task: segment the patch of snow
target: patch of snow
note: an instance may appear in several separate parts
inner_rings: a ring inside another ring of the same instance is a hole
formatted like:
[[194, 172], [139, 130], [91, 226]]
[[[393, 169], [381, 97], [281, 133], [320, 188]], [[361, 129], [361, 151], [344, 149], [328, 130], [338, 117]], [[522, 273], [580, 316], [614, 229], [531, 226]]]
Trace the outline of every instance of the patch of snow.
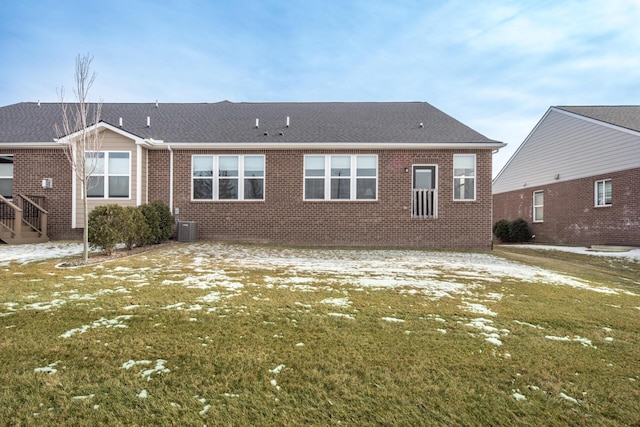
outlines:
[[516, 320], [513, 320], [514, 323], [521, 325], [526, 326], [537, 329], [544, 329], [544, 328], [538, 325], [531, 324], [529, 323]]
[[485, 306], [481, 304], [464, 301], [464, 305], [459, 308], [472, 313], [497, 317], [497, 313], [489, 309]]
[[335, 317], [341, 317], [349, 319], [355, 320], [355, 317], [351, 315], [342, 313], [328, 313], [328, 316]]
[[352, 304], [351, 301], [350, 302], [348, 298], [326, 298], [319, 302], [323, 304], [332, 305], [338, 307], [347, 308]]
[[559, 251], [585, 255], [612, 258], [622, 258], [634, 261], [640, 262], [640, 249], [637, 248], [626, 251], [613, 252], [609, 251], [595, 251], [589, 248], [585, 247], [556, 246], [552, 245], [542, 245], [535, 244], [531, 245], [511, 245], [514, 247], [529, 249], [552, 251]]
[[146, 389], [143, 389], [138, 395], [137, 393], [137, 397], [143, 399], [148, 398], [148, 393]]
[[130, 360], [126, 362], [120, 367], [123, 369], [128, 370], [133, 367], [137, 365], [150, 365], [152, 362], [149, 360], [141, 360], [137, 361], [133, 360]]
[[610, 337], [606, 337], [604, 340], [607, 342], [611, 342], [615, 339], [611, 337]]
[[165, 367], [166, 360], [161, 359], [157, 359], [155, 367], [151, 369], [145, 370], [140, 373], [140, 375], [144, 378], [146, 377], [148, 381], [150, 381], [152, 377], [151, 378], [152, 374], [161, 373], [169, 373], [170, 371], [169, 369]]
[[381, 319], [388, 322], [397, 323], [404, 323], [405, 321], [404, 319], [400, 319], [392, 317], [384, 317]]
[[212, 405], [208, 404], [204, 406], [204, 407], [200, 412], [199, 410], [199, 415], [202, 416], [206, 415], [210, 409]]
[[275, 374], [279, 374], [286, 366], [283, 364], [281, 364], [279, 365], [273, 369], [269, 370], [270, 373]]
[[44, 367], [35, 368], [33, 372], [39, 372], [51, 374], [55, 374], [58, 370], [54, 367], [60, 363], [60, 361], [56, 361]]
[[61, 338], [68, 338], [76, 334], [81, 334], [86, 332], [91, 329], [94, 329], [99, 327], [112, 328], [127, 328], [128, 326], [121, 321], [128, 320], [134, 316], [130, 315], [121, 315], [111, 319], [102, 318], [93, 322], [89, 325], [84, 325], [78, 328], [71, 329], [60, 335]]
[[445, 329], [437, 329], [437, 331], [443, 334], [446, 334], [447, 332], [447, 330]]
[[77, 400], [83, 400], [90, 399], [96, 396], [94, 395], [96, 394], [92, 394], [88, 395], [83, 395], [73, 396], [72, 399]]
[[562, 392], [560, 392], [559, 395], [562, 398], [572, 403], [577, 404], [579, 403], [577, 399], [574, 398], [569, 396]]
[[571, 341], [580, 342], [583, 346], [588, 347], [592, 347], [596, 348], [596, 347], [592, 345], [592, 341], [586, 338], [581, 337], [579, 336], [575, 336], [572, 338], [568, 337], [570, 336], [560, 337], [547, 335], [545, 338], [550, 340], [559, 341], [563, 341], [567, 342]]
[[516, 401], [519, 401], [526, 400], [526, 396], [517, 392], [514, 392], [512, 395]]

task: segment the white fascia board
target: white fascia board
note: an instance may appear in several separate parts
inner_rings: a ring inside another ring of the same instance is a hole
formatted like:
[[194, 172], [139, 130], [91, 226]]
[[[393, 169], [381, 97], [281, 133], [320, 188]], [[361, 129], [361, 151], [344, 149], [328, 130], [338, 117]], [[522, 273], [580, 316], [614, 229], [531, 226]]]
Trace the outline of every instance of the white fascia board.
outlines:
[[588, 117], [574, 113], [561, 109], [562, 108], [551, 107], [550, 110], [578, 119], [605, 127], [628, 133], [635, 136], [640, 136], [640, 132], [630, 129]]
[[[136, 135], [126, 131], [118, 127], [112, 125], [108, 123], [102, 121], [98, 123], [87, 127], [84, 131], [89, 132], [96, 130], [106, 129], [132, 140], [137, 144], [142, 144], [144, 141], [144, 139]], [[68, 135], [63, 137], [56, 140], [57, 143], [62, 144], [66, 143], [70, 140], [75, 138], [80, 135], [83, 131], [81, 130]]]
[[0, 150], [5, 149], [51, 149], [58, 149], [62, 148], [60, 143], [54, 141], [49, 142], [26, 142], [4, 143], [0, 143]]
[[248, 142], [244, 143], [232, 142], [201, 143], [185, 142], [172, 142], [155, 145], [149, 148], [163, 148], [170, 145], [174, 149], [206, 149], [229, 150], [289, 150], [293, 149], [308, 150], [359, 149], [357, 150], [386, 149], [417, 149], [421, 150], [430, 149], [487, 149], [498, 150], [507, 144], [499, 142], [483, 143], [409, 143], [387, 142], [380, 143], [364, 142], [325, 142], [297, 143], [293, 142], [267, 143]]

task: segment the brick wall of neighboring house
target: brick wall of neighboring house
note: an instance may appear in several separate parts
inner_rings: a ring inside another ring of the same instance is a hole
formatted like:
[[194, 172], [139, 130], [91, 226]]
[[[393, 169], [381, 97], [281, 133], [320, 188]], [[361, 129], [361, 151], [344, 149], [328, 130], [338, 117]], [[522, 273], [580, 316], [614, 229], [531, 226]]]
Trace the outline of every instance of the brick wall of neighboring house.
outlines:
[[[493, 195], [493, 222], [503, 219], [523, 218], [529, 222], [535, 235], [534, 242], [588, 246], [595, 244], [611, 244], [640, 246], [640, 168], [536, 187], [525, 188], [521, 190]], [[594, 207], [594, 191], [595, 181], [611, 179], [612, 185], [612, 205], [603, 207]], [[532, 223], [533, 191], [544, 190], [544, 223]]]
[[[491, 248], [491, 150], [375, 151], [307, 151], [295, 150], [236, 152], [176, 150], [174, 154], [174, 207], [179, 209], [179, 219], [198, 222], [199, 238], [228, 241], [258, 241], [287, 244], [446, 248]], [[303, 154], [378, 154], [378, 201], [303, 201]], [[265, 154], [265, 201], [191, 201], [191, 155], [196, 154]], [[438, 219], [411, 219], [412, 177], [412, 164], [438, 165]], [[476, 176], [477, 192], [476, 201], [453, 201], [453, 154], [474, 153], [478, 156]], [[149, 200], [162, 200], [169, 203], [169, 151], [149, 151]]]
[[[44, 208], [48, 213], [48, 237], [55, 240], [80, 239], [83, 231], [71, 229], [72, 205], [72, 196], [71, 192], [72, 180], [72, 173], [70, 165], [63, 151], [56, 149], [30, 149], [28, 150], [3, 150], [3, 154], [14, 154], [14, 194], [23, 194], [27, 196], [33, 196], [44, 197]], [[42, 178], [52, 178], [52, 188], [42, 188]]]

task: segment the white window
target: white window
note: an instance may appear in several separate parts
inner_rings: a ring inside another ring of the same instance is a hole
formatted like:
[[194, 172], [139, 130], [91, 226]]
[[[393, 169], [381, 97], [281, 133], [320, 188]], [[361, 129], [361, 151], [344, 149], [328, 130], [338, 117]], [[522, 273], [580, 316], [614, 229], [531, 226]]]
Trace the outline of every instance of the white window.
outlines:
[[595, 182], [595, 207], [606, 206], [610, 206], [612, 203], [612, 185], [611, 180], [601, 180]]
[[264, 200], [265, 159], [263, 155], [193, 155], [192, 160], [192, 200]]
[[453, 159], [454, 177], [453, 186], [454, 184], [454, 200], [475, 200], [476, 188], [475, 190], [476, 181], [475, 177], [476, 173], [476, 157], [473, 153], [469, 155], [454, 155]]
[[14, 170], [13, 159], [13, 155], [0, 155], [0, 195], [11, 200], [13, 192], [13, 176]]
[[544, 191], [534, 191], [533, 194], [533, 222], [543, 222], [544, 200]]
[[304, 200], [377, 200], [377, 169], [378, 159], [376, 155], [307, 155], [304, 159]]
[[87, 152], [86, 155], [88, 167], [95, 162], [95, 168], [88, 181], [87, 196], [90, 198], [130, 198], [130, 152], [113, 152]]

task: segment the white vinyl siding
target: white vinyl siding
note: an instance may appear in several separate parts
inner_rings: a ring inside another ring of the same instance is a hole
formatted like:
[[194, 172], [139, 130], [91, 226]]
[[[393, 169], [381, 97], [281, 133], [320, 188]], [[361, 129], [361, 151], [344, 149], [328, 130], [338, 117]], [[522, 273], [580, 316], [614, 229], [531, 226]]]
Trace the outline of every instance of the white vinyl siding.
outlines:
[[264, 200], [265, 159], [263, 155], [192, 155], [192, 200], [204, 201], [223, 200]]
[[565, 181], [610, 173], [640, 167], [640, 159], [638, 152], [640, 145], [640, 134], [615, 128], [589, 120], [585, 120], [552, 108], [543, 118], [493, 182], [493, 193], [497, 194], [511, 191], [520, 190], [524, 187], [535, 187]]
[[378, 159], [376, 155], [305, 155], [304, 160], [304, 200], [377, 200], [378, 164]]
[[612, 202], [612, 184], [611, 180], [601, 180], [595, 182], [595, 193], [594, 195], [595, 207], [611, 206]]
[[534, 191], [533, 194], [533, 222], [543, 222], [544, 218], [544, 191]]

